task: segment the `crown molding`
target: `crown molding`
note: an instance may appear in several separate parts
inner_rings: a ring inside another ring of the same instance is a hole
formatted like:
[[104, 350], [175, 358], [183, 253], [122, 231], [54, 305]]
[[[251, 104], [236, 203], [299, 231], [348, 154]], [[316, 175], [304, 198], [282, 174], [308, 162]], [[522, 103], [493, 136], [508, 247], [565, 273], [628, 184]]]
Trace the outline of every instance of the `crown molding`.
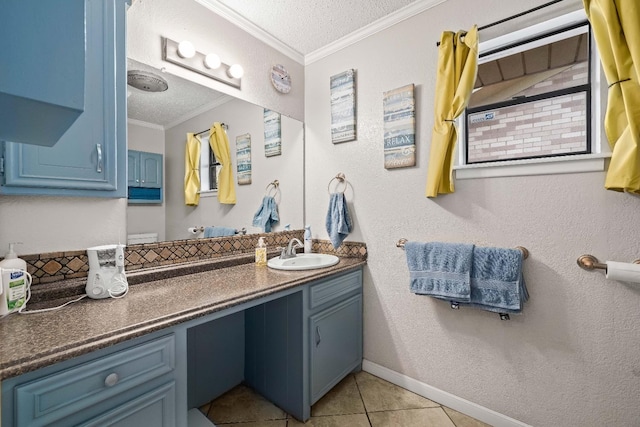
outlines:
[[237, 99], [229, 95], [225, 95], [218, 98], [214, 101], [210, 103], [204, 105], [199, 108], [194, 110], [183, 116], [164, 126], [164, 130], [167, 130], [180, 124], [184, 122], [200, 115], [212, 109], [231, 101]]
[[242, 16], [230, 8], [216, 0], [194, 0], [200, 4], [229, 21], [256, 38], [287, 56], [298, 63], [304, 66], [305, 60], [304, 55], [284, 43]]
[[304, 65], [308, 65], [364, 39], [385, 29], [445, 2], [447, 0], [421, 0], [408, 5], [391, 14], [384, 17], [329, 44], [306, 55]]
[[128, 118], [126, 123], [138, 126], [152, 129], [157, 130], [163, 131], [166, 129], [161, 125], [151, 123], [140, 120]]
[[302, 65], [308, 65], [362, 40], [385, 29], [445, 2], [446, 0], [420, 0], [408, 5], [397, 11], [386, 16], [327, 45], [308, 54], [304, 55], [292, 48], [239, 14], [232, 9], [216, 0], [194, 0], [198, 3], [229, 21], [256, 38]]

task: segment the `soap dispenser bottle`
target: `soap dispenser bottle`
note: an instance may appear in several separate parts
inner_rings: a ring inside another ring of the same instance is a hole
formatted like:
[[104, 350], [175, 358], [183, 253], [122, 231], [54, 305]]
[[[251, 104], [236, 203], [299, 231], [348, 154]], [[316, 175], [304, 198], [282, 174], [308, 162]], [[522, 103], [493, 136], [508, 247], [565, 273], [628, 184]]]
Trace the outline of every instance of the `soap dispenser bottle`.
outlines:
[[305, 227], [304, 236], [304, 253], [312, 253], [312, 238], [310, 225], [306, 225]]
[[263, 237], [258, 238], [258, 243], [255, 250], [255, 262], [256, 266], [267, 266], [267, 247]]
[[25, 260], [18, 258], [14, 250], [14, 243], [9, 243], [9, 251], [0, 263], [1, 281], [3, 288], [2, 298], [0, 298], [0, 317], [17, 311], [26, 303], [27, 289], [29, 285], [26, 272], [27, 269]]

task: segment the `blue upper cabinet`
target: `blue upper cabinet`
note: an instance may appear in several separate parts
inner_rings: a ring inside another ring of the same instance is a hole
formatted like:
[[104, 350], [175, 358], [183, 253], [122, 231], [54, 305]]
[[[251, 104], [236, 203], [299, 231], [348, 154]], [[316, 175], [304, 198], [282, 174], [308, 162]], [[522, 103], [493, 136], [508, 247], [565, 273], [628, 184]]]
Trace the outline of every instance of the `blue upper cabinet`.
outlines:
[[128, 185], [131, 187], [162, 188], [162, 182], [163, 158], [162, 154], [138, 151], [134, 150], [128, 150]]
[[[77, 61], [68, 67], [56, 69], [57, 61], [46, 57], [38, 66], [52, 74], [60, 74], [65, 81], [74, 80], [82, 82], [84, 110], [52, 148], [4, 140], [0, 171], [2, 178], [0, 194], [15, 195], [33, 194], [122, 198], [126, 197], [126, 60], [125, 41], [127, 0], [65, 0], [51, 1], [60, 10], [55, 13], [55, 27], [65, 33], [79, 21], [86, 32], [79, 40], [86, 45], [85, 59], [81, 64]], [[34, 108], [29, 111], [30, 127], [39, 128], [43, 123], [56, 122], [60, 117]], [[31, 53], [31, 46], [55, 35], [33, 31], [34, 35], [28, 40], [20, 41], [25, 56], [37, 56]], [[19, 23], [30, 28], [38, 27], [28, 19]], [[38, 3], [38, 7], [48, 2], [27, 2]], [[43, 37], [36, 40], [35, 33]]]
[[162, 203], [163, 169], [163, 158], [162, 154], [128, 150], [128, 159], [127, 163], [128, 171], [128, 195], [129, 203]]
[[3, 42], [3, 61], [0, 72], [0, 139], [46, 146], [54, 145], [85, 109], [85, 77], [83, 72], [85, 64], [85, 0], [3, 0], [0, 15], [0, 38]]

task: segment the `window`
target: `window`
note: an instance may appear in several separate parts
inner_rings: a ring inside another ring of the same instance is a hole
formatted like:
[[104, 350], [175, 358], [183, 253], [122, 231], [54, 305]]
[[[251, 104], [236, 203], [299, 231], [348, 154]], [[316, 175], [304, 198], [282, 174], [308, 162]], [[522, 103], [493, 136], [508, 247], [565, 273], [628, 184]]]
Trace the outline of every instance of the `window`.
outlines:
[[[456, 178], [485, 176], [524, 175], [546, 173], [576, 172], [576, 166], [567, 167], [566, 162], [588, 158], [592, 169], [594, 155], [599, 158], [597, 170], [604, 170], [604, 161], [601, 151], [601, 116], [604, 109], [601, 105], [601, 83], [598, 57], [591, 39], [590, 27], [582, 10], [480, 44], [477, 79], [466, 112], [458, 119], [459, 133], [459, 147]], [[529, 165], [542, 163], [563, 163], [554, 170], [535, 168], [529, 171], [513, 169], [513, 165]], [[470, 173], [464, 169], [481, 168], [485, 171]]]
[[217, 190], [218, 176], [220, 168], [220, 164], [215, 157], [215, 155], [209, 144], [209, 132], [196, 136], [201, 143], [200, 173], [201, 187], [201, 197], [210, 194], [216, 194]]

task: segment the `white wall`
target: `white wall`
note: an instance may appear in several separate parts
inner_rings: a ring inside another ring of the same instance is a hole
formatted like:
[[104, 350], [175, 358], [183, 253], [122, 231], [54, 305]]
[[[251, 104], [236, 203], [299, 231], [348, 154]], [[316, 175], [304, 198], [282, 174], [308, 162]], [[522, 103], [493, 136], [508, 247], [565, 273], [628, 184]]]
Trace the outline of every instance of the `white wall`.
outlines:
[[[127, 234], [150, 233], [154, 232], [158, 234], [159, 241], [165, 241], [165, 210], [164, 201], [160, 204], [129, 204], [127, 207], [127, 216], [126, 220], [127, 230]], [[128, 121], [128, 139], [129, 149], [153, 153], [164, 154], [165, 141], [164, 130], [158, 126], [146, 124], [142, 122], [134, 122]]]
[[122, 242], [126, 242], [126, 199], [117, 199], [35, 196], [0, 196], [0, 257], [4, 257], [9, 242], [23, 242], [15, 248], [17, 255], [70, 250], [78, 250], [93, 246]]
[[[192, 238], [187, 232], [188, 227], [214, 225], [232, 227], [237, 229], [246, 228], [249, 233], [262, 231], [258, 228], [252, 227], [253, 216], [260, 205], [268, 184], [277, 178], [280, 183], [280, 194], [276, 197], [281, 221], [272, 231], [282, 230], [285, 224], [290, 223], [293, 229], [303, 229], [303, 149], [303, 123], [285, 116], [281, 116], [282, 155], [270, 157], [264, 156], [264, 133], [263, 108], [240, 100], [233, 100], [172, 128], [166, 131], [165, 169], [167, 228], [167, 240]], [[215, 120], [229, 125], [227, 131], [232, 159], [234, 182], [237, 201], [236, 205], [225, 205], [218, 202], [216, 197], [201, 197], [199, 206], [185, 206], [183, 193], [185, 145], [187, 132], [197, 132], [209, 128]], [[236, 137], [247, 133], [251, 134], [252, 183], [248, 185], [237, 185]]]
[[[603, 259], [630, 261], [640, 257], [640, 199], [629, 195], [604, 190], [604, 173], [591, 173], [457, 181], [455, 193], [428, 200], [424, 195], [432, 118], [437, 56], [436, 42], [442, 30], [468, 29], [473, 23], [485, 24], [524, 10], [523, 2], [451, 0], [307, 66], [305, 93], [307, 222], [311, 223], [315, 238], [328, 238], [323, 224], [328, 204], [326, 185], [337, 172], [344, 172], [352, 187], [346, 192], [356, 228], [347, 240], [367, 242], [369, 256], [364, 285], [364, 357], [368, 360], [528, 424], [538, 426], [637, 426], [640, 419], [640, 351], [640, 287], [605, 280], [601, 272], [585, 272], [576, 265], [576, 257], [589, 252]], [[498, 315], [471, 309], [451, 310], [445, 302], [410, 294], [405, 255], [395, 244], [401, 238], [424, 241], [471, 242], [479, 245], [509, 247], [526, 246], [532, 255], [525, 263], [525, 275], [531, 296], [521, 316], [512, 316], [509, 322], [500, 321]], [[383, 169], [382, 93], [409, 83], [416, 83], [418, 166], [396, 170]], [[329, 77], [352, 67], [357, 70], [358, 141], [333, 145], [330, 141]], [[498, 28], [502, 31], [533, 21], [529, 18]], [[564, 9], [579, 9], [581, 1], [563, 2]], [[526, 2], [526, 9], [545, 2], [538, 0]]]

